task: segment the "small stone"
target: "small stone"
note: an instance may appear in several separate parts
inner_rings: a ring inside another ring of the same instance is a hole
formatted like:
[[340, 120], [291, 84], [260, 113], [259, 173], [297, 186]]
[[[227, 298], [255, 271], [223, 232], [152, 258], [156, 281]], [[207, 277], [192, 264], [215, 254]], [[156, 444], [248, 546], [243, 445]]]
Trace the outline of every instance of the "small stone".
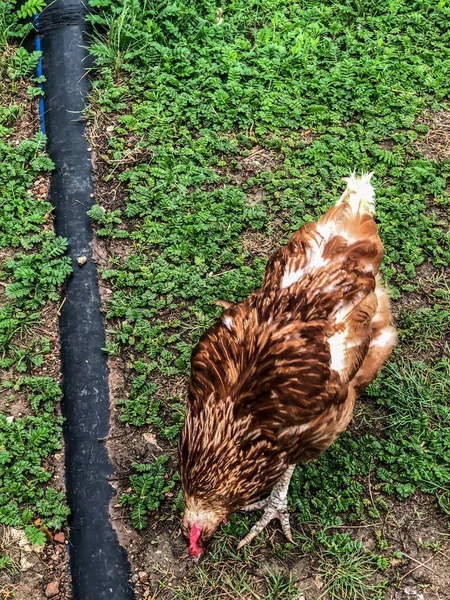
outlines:
[[79, 266], [80, 267], [84, 266], [87, 262], [87, 258], [86, 256], [82, 256], [77, 258], [77, 262]]
[[142, 583], [146, 583], [148, 580], [148, 574], [146, 572], [142, 571], [140, 572], [139, 573], [139, 581]]
[[63, 547], [59, 545], [55, 545], [55, 550], [56, 554], [61, 554], [63, 551]]
[[35, 567], [35, 561], [32, 554], [31, 556], [23, 554], [20, 558], [19, 566], [20, 566], [20, 571], [25, 572]]
[[149, 432], [145, 433], [143, 435], [144, 440], [150, 445], [154, 445], [156, 448], [160, 449], [160, 447], [157, 442], [156, 437], [153, 433]]
[[49, 583], [46, 588], [45, 593], [46, 598], [52, 598], [58, 595], [59, 593], [59, 583], [56, 581], [52, 581], [54, 582]]
[[395, 600], [425, 600], [424, 596], [417, 588], [410, 586], [404, 588], [403, 592], [396, 592], [395, 597], [394, 595]]
[[64, 544], [65, 540], [65, 538], [64, 533], [60, 532], [58, 533], [56, 533], [53, 538], [55, 542]]
[[8, 416], [7, 418], [6, 416], [6, 421], [11, 424], [11, 422], [12, 424], [14, 420], [14, 416]]
[[115, 126], [111, 125], [107, 127], [106, 130], [107, 132], [111, 132], [114, 131], [114, 127]]

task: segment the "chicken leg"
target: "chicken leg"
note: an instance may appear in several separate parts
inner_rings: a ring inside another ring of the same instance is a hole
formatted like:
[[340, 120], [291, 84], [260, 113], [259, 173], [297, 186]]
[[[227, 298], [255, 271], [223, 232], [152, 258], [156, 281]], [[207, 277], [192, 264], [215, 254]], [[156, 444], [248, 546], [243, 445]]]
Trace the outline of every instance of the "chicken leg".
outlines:
[[284, 534], [289, 541], [293, 542], [289, 519], [289, 514], [287, 506], [287, 496], [290, 482], [295, 466], [296, 465], [290, 465], [285, 472], [275, 485], [269, 497], [263, 500], [251, 504], [241, 509], [245, 512], [256, 510], [264, 509], [264, 513], [261, 519], [255, 524], [247, 535], [241, 541], [238, 546], [238, 550], [254, 539], [266, 526], [273, 519], [278, 518], [280, 522]]

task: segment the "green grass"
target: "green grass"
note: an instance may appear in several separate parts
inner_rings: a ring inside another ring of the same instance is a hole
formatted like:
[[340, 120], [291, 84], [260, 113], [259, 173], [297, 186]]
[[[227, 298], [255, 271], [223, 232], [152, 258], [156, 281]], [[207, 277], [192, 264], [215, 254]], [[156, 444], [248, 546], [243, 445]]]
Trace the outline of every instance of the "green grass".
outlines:
[[198, 579], [194, 585], [189, 584], [185, 587], [174, 591], [173, 600], [212, 600], [216, 598], [225, 596], [247, 600], [297, 600], [301, 597], [298, 588], [292, 580], [286, 578], [282, 575], [272, 573], [269, 569], [264, 575], [259, 577], [252, 577], [245, 571], [240, 573], [228, 572], [224, 569], [217, 569], [213, 575], [203, 569], [198, 568]]
[[360, 550], [356, 552], [341, 554], [334, 551], [324, 552], [321, 559], [320, 568], [325, 585], [323, 596], [327, 596], [332, 600], [339, 600], [343, 598], [350, 600], [354, 600], [370, 598], [382, 598], [384, 590], [386, 589], [386, 580], [376, 584], [371, 584], [370, 579], [377, 571], [377, 565], [373, 560], [371, 556], [364, 555]]
[[[55, 479], [54, 452], [62, 450], [61, 418], [56, 407], [61, 397], [58, 372], [47, 359], [55, 352], [57, 342], [55, 333], [46, 327], [49, 316], [55, 318], [60, 286], [71, 271], [69, 258], [65, 257], [67, 242], [55, 236], [52, 226], [52, 207], [38, 191], [54, 166], [45, 153], [45, 137], [37, 131], [38, 121], [37, 116], [31, 121], [30, 112], [40, 92], [33, 77], [39, 54], [35, 52], [29, 53], [14, 42], [21, 39], [32, 28], [28, 12], [43, 8], [43, 1], [28, 0], [19, 10], [14, 2], [0, 3], [0, 368], [1, 372], [0, 395], [1, 408], [0, 423], [0, 523], [15, 528], [24, 528], [28, 539], [35, 544], [43, 544], [46, 538], [45, 529], [60, 529], [69, 512], [62, 492]], [[6, 555], [1, 558], [3, 568], [9, 564]], [[44, 376], [47, 369], [53, 376]]]
[[[122, 423], [137, 427], [150, 426], [167, 452], [171, 454], [182, 422], [185, 383], [192, 345], [221, 311], [211, 303], [216, 299], [241, 300], [258, 286], [269, 254], [301, 224], [315, 219], [335, 201], [350, 170], [375, 170], [377, 218], [385, 248], [383, 274], [392, 292], [402, 342], [388, 366], [357, 406], [356, 425], [316, 462], [296, 469], [289, 498], [297, 522], [311, 522], [320, 533], [344, 523], [370, 523], [386, 514], [393, 500], [405, 500], [418, 491], [431, 495], [445, 515], [449, 513], [449, 416], [450, 378], [448, 352], [449, 289], [444, 272], [450, 259], [448, 175], [450, 160], [428, 160], [418, 149], [429, 129], [420, 115], [445, 109], [450, 92], [450, 3], [444, 0], [340, 2], [269, 0], [242, 0], [222, 3], [223, 15], [218, 17], [216, 2], [188, 0], [165, 2], [90, 0], [99, 10], [92, 20], [103, 28], [91, 45], [98, 69], [89, 114], [92, 140], [101, 139], [102, 177], [97, 179], [98, 206], [89, 212], [110, 252], [102, 273], [105, 285], [113, 291], [108, 300], [108, 352], [125, 360], [128, 393], [118, 403]], [[358, 547], [340, 554], [331, 543], [337, 534], [329, 532], [326, 540], [316, 535], [297, 543], [318, 558], [325, 588], [330, 598], [380, 598], [384, 588], [383, 562]], [[256, 516], [232, 516], [212, 549], [221, 553], [245, 533]], [[176, 519], [180, 498], [162, 505], [155, 517]], [[124, 502], [135, 507], [139, 495], [135, 488]], [[264, 241], [263, 248], [248, 241], [256, 238]], [[279, 551], [289, 557], [293, 549], [286, 546]], [[390, 558], [386, 548], [379, 556]]]

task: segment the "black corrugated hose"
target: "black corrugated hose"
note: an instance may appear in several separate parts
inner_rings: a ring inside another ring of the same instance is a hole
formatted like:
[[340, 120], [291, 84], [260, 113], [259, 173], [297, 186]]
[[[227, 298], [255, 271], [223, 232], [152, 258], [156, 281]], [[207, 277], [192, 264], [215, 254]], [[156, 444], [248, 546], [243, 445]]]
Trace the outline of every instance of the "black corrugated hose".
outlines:
[[[55, 209], [55, 226], [57, 234], [68, 239], [70, 256], [73, 264], [73, 274], [68, 280], [63, 293], [65, 301], [61, 309], [60, 334], [63, 387], [62, 413], [64, 418], [66, 485], [69, 504], [71, 509], [69, 543], [74, 600], [133, 600], [134, 594], [129, 579], [130, 571], [126, 553], [120, 545], [110, 520], [109, 505], [114, 492], [109, 480], [113, 472], [105, 441], [109, 431], [110, 411], [107, 358], [102, 349], [105, 345], [105, 334], [95, 262], [92, 257], [93, 232], [87, 212], [94, 202], [91, 157], [84, 134], [83, 112], [90, 85], [86, 72], [88, 65], [86, 7], [80, 0], [56, 0], [47, 7], [36, 24], [41, 44], [45, 99], [45, 125], [48, 138], [48, 152], [55, 165], [49, 198]], [[87, 263], [80, 269], [77, 258], [87, 256]]]

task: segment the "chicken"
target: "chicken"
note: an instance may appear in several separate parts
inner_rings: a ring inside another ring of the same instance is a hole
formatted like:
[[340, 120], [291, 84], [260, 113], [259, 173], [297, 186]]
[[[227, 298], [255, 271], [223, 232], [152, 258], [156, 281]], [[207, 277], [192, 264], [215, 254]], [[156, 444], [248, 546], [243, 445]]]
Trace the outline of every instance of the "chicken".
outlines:
[[[263, 516], [238, 546], [248, 543], [274, 518], [278, 518], [286, 537], [292, 540], [287, 507], [288, 487], [296, 462], [305, 463], [320, 456], [347, 427], [352, 417], [355, 399], [375, 377], [396, 344], [396, 332], [392, 326], [388, 295], [378, 276], [384, 250], [373, 218], [375, 201], [370, 173], [359, 178], [352, 174], [347, 180], [347, 188], [334, 207], [330, 208], [317, 222], [303, 225], [269, 261], [261, 288], [239, 304], [220, 302], [224, 309], [221, 318], [202, 336], [191, 357], [191, 375], [185, 423], [179, 441], [180, 470], [185, 506], [182, 529], [188, 540], [191, 555], [198, 558], [222, 521], [232, 512], [264, 509]], [[254, 502], [272, 490], [266, 499]]]

